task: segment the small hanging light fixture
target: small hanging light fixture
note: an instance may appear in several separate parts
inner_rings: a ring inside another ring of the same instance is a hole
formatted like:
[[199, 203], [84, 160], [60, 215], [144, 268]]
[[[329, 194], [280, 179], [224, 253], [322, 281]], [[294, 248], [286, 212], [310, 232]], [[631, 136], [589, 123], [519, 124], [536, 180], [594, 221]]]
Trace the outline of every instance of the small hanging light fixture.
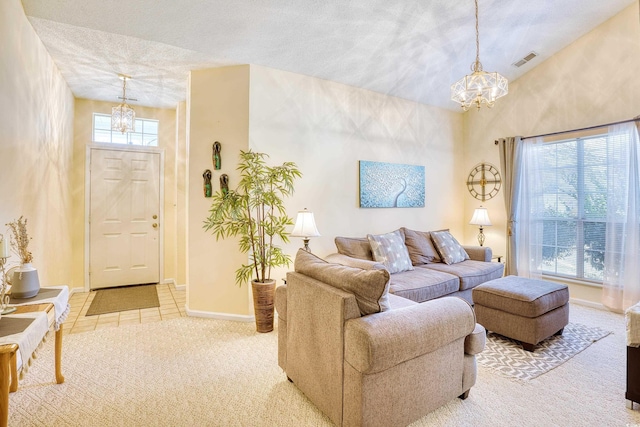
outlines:
[[508, 80], [497, 72], [488, 72], [484, 71], [479, 59], [479, 36], [478, 13], [478, 0], [475, 0], [476, 40], [476, 57], [475, 62], [471, 64], [471, 69], [473, 73], [462, 78], [451, 86], [451, 99], [456, 102], [460, 103], [463, 110], [467, 111], [471, 105], [475, 105], [479, 111], [482, 104], [486, 104], [489, 108], [493, 107], [495, 100], [507, 94], [508, 92]]
[[126, 97], [126, 85], [127, 79], [131, 79], [131, 76], [119, 75], [119, 77], [123, 82], [123, 96], [118, 98], [122, 99], [122, 103], [116, 107], [112, 107], [112, 117], [111, 115], [112, 130], [120, 131], [124, 134], [126, 132], [135, 132], [135, 111], [125, 102], [128, 100], [136, 101], [136, 99]]

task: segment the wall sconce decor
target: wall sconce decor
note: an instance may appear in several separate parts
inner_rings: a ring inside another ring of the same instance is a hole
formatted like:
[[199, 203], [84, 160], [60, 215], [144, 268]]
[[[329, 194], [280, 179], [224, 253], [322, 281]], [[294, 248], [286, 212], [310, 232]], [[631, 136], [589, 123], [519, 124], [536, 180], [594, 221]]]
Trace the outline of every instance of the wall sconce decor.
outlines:
[[216, 141], [213, 145], [213, 151], [212, 158], [214, 169], [215, 170], [220, 170], [221, 168], [221, 146], [220, 142]]
[[211, 170], [207, 169], [206, 169], [203, 174], [204, 184], [203, 188], [204, 192], [204, 197], [208, 197], [206, 198], [212, 197], [212, 183], [211, 185], [212, 174]]
[[225, 196], [228, 194], [229, 190], [229, 178], [227, 174], [222, 174], [219, 179], [220, 181], [220, 189]]

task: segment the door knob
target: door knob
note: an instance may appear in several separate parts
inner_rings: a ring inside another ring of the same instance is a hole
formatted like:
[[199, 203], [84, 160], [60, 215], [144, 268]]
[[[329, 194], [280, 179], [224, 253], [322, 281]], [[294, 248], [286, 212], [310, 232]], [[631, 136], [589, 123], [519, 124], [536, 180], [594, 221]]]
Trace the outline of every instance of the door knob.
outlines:
[[157, 228], [158, 226], [158, 224], [157, 223], [153, 223], [152, 226], [153, 228]]
[[157, 219], [158, 218], [157, 215], [153, 215], [152, 217], [153, 219]]

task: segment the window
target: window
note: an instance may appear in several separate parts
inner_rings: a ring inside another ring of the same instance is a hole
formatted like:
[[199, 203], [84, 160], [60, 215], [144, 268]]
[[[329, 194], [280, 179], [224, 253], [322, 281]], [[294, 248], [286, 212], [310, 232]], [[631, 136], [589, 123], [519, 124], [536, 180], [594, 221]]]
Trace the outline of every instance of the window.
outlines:
[[539, 148], [538, 157], [539, 164], [538, 171], [542, 184], [540, 192], [535, 199], [544, 204], [535, 209], [538, 214], [536, 220], [542, 222], [542, 262], [541, 269], [544, 274], [559, 275], [602, 282], [603, 277], [605, 240], [606, 236], [608, 163], [607, 158], [607, 135], [597, 135], [544, 144]]
[[93, 113], [93, 133], [92, 138], [93, 142], [123, 144], [143, 146], [158, 146], [158, 133], [159, 121], [157, 120], [136, 118], [135, 123], [136, 132], [123, 133], [111, 130], [111, 116], [107, 114]]

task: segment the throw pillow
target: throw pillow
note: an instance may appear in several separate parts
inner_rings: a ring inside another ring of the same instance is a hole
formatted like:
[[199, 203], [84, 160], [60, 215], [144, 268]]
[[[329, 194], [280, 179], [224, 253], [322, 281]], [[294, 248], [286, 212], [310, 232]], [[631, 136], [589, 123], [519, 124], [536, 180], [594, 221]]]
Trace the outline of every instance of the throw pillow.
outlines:
[[406, 245], [405, 245], [403, 236], [401, 230], [397, 230], [393, 232], [380, 235], [374, 235], [368, 234], [367, 237], [369, 241], [374, 260], [383, 264], [391, 274], [411, 270], [413, 270], [413, 268]]
[[336, 237], [334, 241], [336, 245], [338, 253], [346, 255], [355, 258], [374, 261], [371, 251], [371, 247], [367, 238]]
[[362, 316], [391, 309], [388, 296], [390, 273], [379, 264], [373, 264], [370, 269], [364, 269], [346, 266], [341, 264], [330, 263], [302, 249], [299, 249], [294, 262], [294, 268], [297, 273], [303, 274], [326, 284], [354, 294]]
[[411, 230], [406, 228], [401, 228], [405, 236], [405, 244], [408, 250], [411, 261], [414, 266], [432, 263], [438, 263], [442, 261], [433, 245], [430, 232], [424, 232]]
[[451, 234], [449, 231], [436, 231], [430, 233], [435, 246], [444, 262], [449, 265], [467, 260], [469, 256], [456, 239]]

